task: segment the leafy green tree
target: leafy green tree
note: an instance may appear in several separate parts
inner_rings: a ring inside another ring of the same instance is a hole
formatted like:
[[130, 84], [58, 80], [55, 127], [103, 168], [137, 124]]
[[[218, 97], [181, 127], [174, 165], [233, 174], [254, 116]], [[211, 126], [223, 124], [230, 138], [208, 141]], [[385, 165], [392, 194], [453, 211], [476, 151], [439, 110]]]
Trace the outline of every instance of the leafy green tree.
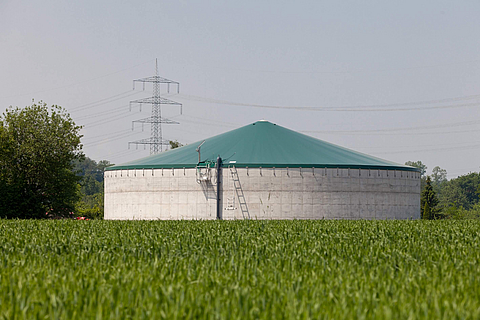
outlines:
[[74, 170], [77, 175], [84, 177], [89, 176], [93, 177], [96, 181], [101, 182], [103, 181], [103, 173], [105, 168], [114, 165], [106, 160], [102, 160], [97, 163], [96, 161], [88, 157], [84, 157], [80, 159], [76, 159], [73, 163], [74, 163]]
[[468, 210], [462, 207], [458, 208], [454, 206], [447, 207], [443, 210], [442, 214], [443, 213], [446, 219], [453, 219], [457, 220], [470, 219], [480, 219], [480, 203], [476, 203], [472, 208]]
[[174, 141], [170, 140], [169, 142], [170, 146], [170, 149], [173, 149], [178, 148], [184, 145], [182, 144], [176, 140]]
[[448, 182], [447, 177], [447, 170], [443, 169], [438, 166], [437, 166], [432, 169], [432, 176], [431, 174], [432, 180], [432, 184], [433, 188], [436, 193], [438, 198], [441, 199], [443, 196], [444, 189]]
[[441, 168], [438, 166], [437, 166], [433, 168], [432, 172], [432, 176], [433, 180], [432, 183], [435, 185], [439, 185], [447, 181], [447, 172], [446, 170]]
[[442, 207], [454, 206], [458, 208], [462, 208], [469, 210], [479, 202], [480, 186], [480, 173], [473, 172], [450, 180], [444, 183], [442, 187], [441, 194], [440, 203]]
[[[424, 190], [425, 186], [426, 178], [425, 174], [427, 169], [427, 166], [420, 161], [408, 161], [404, 163], [406, 164], [405, 165], [411, 166], [419, 169], [421, 174], [420, 185], [421, 192]], [[422, 206], [422, 213], [423, 211], [423, 204]]]
[[420, 161], [408, 161], [404, 163], [406, 164], [405, 165], [411, 166], [416, 168], [420, 169], [421, 177], [424, 177], [427, 169], [427, 166]]
[[75, 212], [76, 216], [82, 216], [94, 219], [99, 219], [103, 218], [104, 210], [104, 175], [103, 175], [105, 168], [114, 165], [105, 159], [98, 162], [98, 163], [88, 157], [84, 157], [84, 159], [75, 160], [75, 172], [81, 179], [81, 180], [78, 186], [78, 193], [80, 198], [76, 205]]
[[[435, 192], [433, 188], [430, 176], [427, 176], [426, 179], [425, 187], [421, 194], [421, 198], [422, 218], [425, 219], [432, 219], [440, 211], [436, 208], [439, 202]], [[429, 211], [425, 211], [426, 208]]]
[[81, 183], [81, 192], [86, 195], [93, 195], [97, 193], [99, 193], [103, 191], [103, 181], [101, 182], [97, 181], [93, 175], [86, 175], [82, 178]]
[[0, 216], [11, 218], [39, 218], [65, 216], [69, 216], [73, 209], [78, 197], [76, 188], [78, 179], [72, 170], [72, 162], [82, 156], [79, 130], [82, 128], [76, 125], [69, 115], [62, 107], [54, 105], [49, 107], [43, 102], [22, 108], [8, 108], [0, 118]]
[[102, 172], [102, 182], [103, 180], [103, 173], [107, 167], [109, 167], [115, 165], [109, 162], [111, 161], [105, 160], [100, 160], [97, 165], [97, 169]]

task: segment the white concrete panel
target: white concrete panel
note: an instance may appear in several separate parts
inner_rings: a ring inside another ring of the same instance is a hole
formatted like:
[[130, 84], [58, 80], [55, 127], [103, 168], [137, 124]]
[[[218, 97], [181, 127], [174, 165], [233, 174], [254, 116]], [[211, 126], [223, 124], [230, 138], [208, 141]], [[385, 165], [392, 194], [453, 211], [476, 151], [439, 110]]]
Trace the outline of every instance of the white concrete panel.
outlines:
[[[242, 219], [246, 218], [271, 219], [418, 219], [420, 214], [420, 174], [410, 172], [362, 169], [288, 168], [237, 168], [240, 185], [236, 188], [228, 181], [229, 168], [224, 168], [221, 193], [222, 205], [222, 214], [225, 219]], [[216, 219], [216, 184], [212, 183], [196, 183], [195, 169], [182, 169], [150, 169], [107, 171], [105, 175], [105, 219]], [[225, 210], [227, 197], [234, 195], [235, 202], [233, 210]]]

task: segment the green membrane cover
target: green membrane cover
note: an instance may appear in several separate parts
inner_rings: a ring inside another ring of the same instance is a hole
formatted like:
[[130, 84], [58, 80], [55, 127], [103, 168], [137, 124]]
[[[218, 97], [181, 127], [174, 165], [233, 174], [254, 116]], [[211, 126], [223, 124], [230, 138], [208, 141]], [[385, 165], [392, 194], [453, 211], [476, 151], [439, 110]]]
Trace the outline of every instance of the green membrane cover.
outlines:
[[[309, 168], [313, 167], [320, 168], [350, 168], [395, 170], [410, 171], [420, 171], [416, 168], [399, 164], [351, 150], [296, 132], [266, 121], [258, 121], [249, 125], [206, 139], [201, 148], [201, 162], [215, 162], [218, 156], [222, 158], [224, 166], [234, 165], [238, 167], [288, 168]], [[195, 143], [108, 168], [105, 170], [164, 168], [195, 168], [198, 163], [198, 154], [195, 149], [203, 142], [199, 141]]]

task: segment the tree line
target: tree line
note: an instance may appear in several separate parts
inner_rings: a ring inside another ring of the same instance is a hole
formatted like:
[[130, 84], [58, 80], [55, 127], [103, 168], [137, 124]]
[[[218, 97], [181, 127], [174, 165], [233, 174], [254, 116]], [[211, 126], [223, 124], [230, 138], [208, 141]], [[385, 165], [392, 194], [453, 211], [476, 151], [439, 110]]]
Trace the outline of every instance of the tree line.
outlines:
[[75, 215], [92, 219], [102, 219], [104, 214], [104, 169], [113, 165], [108, 160], [102, 160], [98, 162], [87, 157], [80, 159], [76, 159], [73, 163], [73, 172], [80, 178], [77, 187], [79, 196], [75, 206]]
[[[49, 107], [43, 102], [33, 104], [24, 108], [8, 108], [0, 118], [0, 218], [62, 218], [80, 216], [91, 218], [103, 218], [104, 195], [103, 174], [105, 168], [111, 165], [108, 160], [95, 161], [82, 154], [81, 133], [81, 126], [77, 126], [65, 109], [55, 105]], [[420, 161], [410, 161], [405, 164], [421, 169], [421, 214], [424, 219], [480, 218], [480, 173], [474, 172], [449, 180], [446, 171], [437, 166], [432, 171], [432, 175], [426, 176], [427, 166]], [[170, 141], [171, 149], [183, 146], [177, 141]]]
[[447, 178], [447, 171], [437, 166], [433, 168], [431, 175], [426, 175], [427, 166], [420, 161], [409, 161], [404, 164], [420, 169], [421, 177], [421, 215], [423, 219], [453, 219], [480, 218], [480, 173], [476, 172], [472, 172], [449, 180]]

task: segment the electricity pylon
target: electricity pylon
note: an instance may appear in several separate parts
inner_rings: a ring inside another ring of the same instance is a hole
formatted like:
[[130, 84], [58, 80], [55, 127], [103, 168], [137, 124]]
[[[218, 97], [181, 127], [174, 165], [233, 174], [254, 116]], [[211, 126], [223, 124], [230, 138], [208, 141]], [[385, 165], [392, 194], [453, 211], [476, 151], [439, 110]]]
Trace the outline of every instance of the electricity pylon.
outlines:
[[135, 91], [135, 84], [138, 82], [143, 83], [143, 90], [145, 90], [145, 83], [153, 83], [153, 95], [147, 98], [135, 100], [130, 102], [130, 109], [133, 104], [138, 104], [141, 110], [142, 104], [151, 104], [152, 108], [152, 113], [150, 117], [133, 121], [132, 126], [132, 131], [135, 123], [142, 123], [142, 128], [145, 123], [151, 124], [151, 137], [131, 142], [128, 144], [143, 145], [150, 145], [150, 154], [156, 154], [163, 151], [163, 145], [169, 145], [169, 141], [163, 139], [162, 130], [162, 124], [179, 124], [179, 122], [167, 119], [162, 117], [161, 108], [162, 105], [180, 106], [180, 114], [182, 114], [182, 104], [165, 98], [161, 97], [161, 85], [166, 83], [168, 94], [170, 91], [170, 86], [172, 85], [177, 87], [177, 93], [179, 93], [179, 82], [174, 81], [158, 76], [158, 64], [156, 59], [155, 75], [150, 77], [138, 79], [133, 81], [133, 88]]

